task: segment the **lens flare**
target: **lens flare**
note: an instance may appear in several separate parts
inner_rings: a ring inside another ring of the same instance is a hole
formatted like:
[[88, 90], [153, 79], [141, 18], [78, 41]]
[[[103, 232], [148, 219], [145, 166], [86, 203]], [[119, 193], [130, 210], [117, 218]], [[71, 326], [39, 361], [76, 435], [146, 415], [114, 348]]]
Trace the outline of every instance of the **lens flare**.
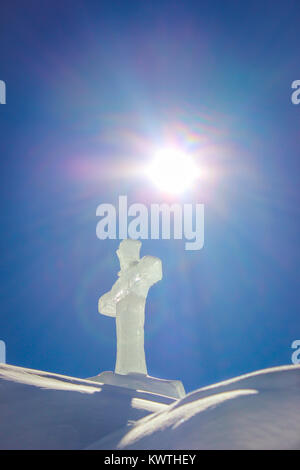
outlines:
[[153, 182], [158, 187], [162, 190], [169, 193], [181, 193], [192, 186], [193, 183], [199, 174], [199, 170], [196, 165], [192, 157], [188, 154], [177, 148], [164, 148], [156, 152], [155, 156], [151, 164], [147, 167], [146, 172], [148, 176]]

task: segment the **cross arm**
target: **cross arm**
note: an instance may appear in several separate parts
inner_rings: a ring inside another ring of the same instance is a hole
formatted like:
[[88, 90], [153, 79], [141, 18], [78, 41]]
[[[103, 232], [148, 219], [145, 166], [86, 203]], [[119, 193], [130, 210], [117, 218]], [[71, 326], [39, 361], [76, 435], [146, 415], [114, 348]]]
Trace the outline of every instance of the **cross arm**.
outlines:
[[98, 310], [100, 314], [106, 315], [111, 317], [115, 317], [116, 315], [116, 303], [113, 295], [111, 290], [100, 297], [98, 303]]

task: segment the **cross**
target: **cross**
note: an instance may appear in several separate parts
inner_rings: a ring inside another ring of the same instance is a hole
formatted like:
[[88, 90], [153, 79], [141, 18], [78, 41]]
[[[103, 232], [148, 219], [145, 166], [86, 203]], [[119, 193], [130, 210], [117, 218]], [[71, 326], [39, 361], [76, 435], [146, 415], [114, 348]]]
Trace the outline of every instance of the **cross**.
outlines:
[[131, 373], [137, 373], [147, 375], [147, 370], [144, 347], [144, 332], [145, 306], [146, 300], [150, 287], [162, 279], [162, 264], [160, 259], [152, 256], [148, 256], [140, 257], [141, 242], [137, 240], [125, 239], [120, 243], [119, 248], [116, 252], [120, 262], [120, 270], [118, 274], [119, 279], [115, 283], [110, 291], [101, 296], [99, 300], [98, 307], [99, 313], [116, 318], [117, 348], [117, 356], [116, 360], [115, 373], [125, 375]]

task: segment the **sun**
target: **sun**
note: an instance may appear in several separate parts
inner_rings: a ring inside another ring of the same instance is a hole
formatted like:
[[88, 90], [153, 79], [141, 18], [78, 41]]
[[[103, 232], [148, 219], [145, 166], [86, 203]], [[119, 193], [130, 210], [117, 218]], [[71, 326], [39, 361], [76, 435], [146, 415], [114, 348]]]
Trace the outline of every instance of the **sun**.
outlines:
[[165, 192], [176, 194], [182, 193], [186, 190], [191, 187], [196, 178], [198, 177], [199, 171], [192, 157], [180, 149], [168, 147], [169, 148], [162, 148], [155, 153], [153, 160], [147, 168], [146, 173], [155, 185]]

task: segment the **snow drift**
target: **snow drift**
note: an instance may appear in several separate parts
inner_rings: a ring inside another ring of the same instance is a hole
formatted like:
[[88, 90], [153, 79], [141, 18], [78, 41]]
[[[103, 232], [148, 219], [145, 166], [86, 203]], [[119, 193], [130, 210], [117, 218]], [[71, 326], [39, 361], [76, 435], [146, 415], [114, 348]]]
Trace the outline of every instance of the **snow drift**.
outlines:
[[300, 365], [276, 367], [248, 374], [197, 390], [178, 400], [154, 394], [65, 376], [0, 364], [0, 449], [7, 449], [181, 449], [300, 449]]

